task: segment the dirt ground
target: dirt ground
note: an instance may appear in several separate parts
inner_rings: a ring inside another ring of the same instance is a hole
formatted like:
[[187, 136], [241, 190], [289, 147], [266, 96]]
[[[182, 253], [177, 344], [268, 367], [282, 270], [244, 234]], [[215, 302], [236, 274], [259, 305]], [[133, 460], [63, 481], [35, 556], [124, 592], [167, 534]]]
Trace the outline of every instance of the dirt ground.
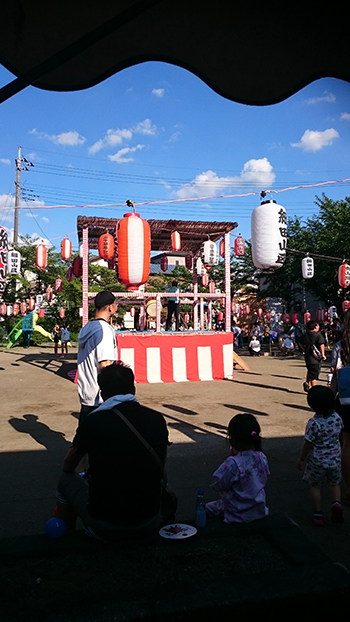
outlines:
[[[256, 415], [260, 423], [264, 440], [263, 448], [268, 456], [271, 474], [266, 490], [268, 506], [272, 512], [281, 511], [289, 515], [312, 540], [334, 560], [350, 568], [350, 509], [345, 508], [345, 525], [334, 525], [330, 522], [328, 490], [324, 490], [324, 510], [327, 524], [322, 528], [315, 528], [311, 523], [311, 514], [307, 486], [302, 482], [301, 474], [295, 467], [306, 422], [310, 415], [302, 385], [305, 374], [303, 359], [296, 357], [244, 357], [251, 367], [251, 372], [235, 371], [234, 381], [137, 385], [137, 397], [143, 403], [159, 410], [165, 415], [173, 445], [169, 448], [167, 465], [169, 481], [179, 499], [177, 520], [181, 522], [193, 519], [197, 487], [204, 487], [207, 501], [216, 497], [210, 488], [213, 472], [227, 455], [226, 428], [231, 417], [240, 412], [249, 412]], [[55, 504], [55, 488], [64, 456], [69, 447], [76, 428], [79, 405], [76, 386], [71, 378], [76, 367], [76, 350], [72, 349], [68, 359], [55, 358], [50, 348], [39, 348], [4, 350], [0, 352], [0, 374], [2, 407], [0, 413], [0, 455], [2, 476], [0, 487], [0, 537], [9, 537], [42, 534]], [[325, 382], [328, 367], [324, 365], [320, 382]]]

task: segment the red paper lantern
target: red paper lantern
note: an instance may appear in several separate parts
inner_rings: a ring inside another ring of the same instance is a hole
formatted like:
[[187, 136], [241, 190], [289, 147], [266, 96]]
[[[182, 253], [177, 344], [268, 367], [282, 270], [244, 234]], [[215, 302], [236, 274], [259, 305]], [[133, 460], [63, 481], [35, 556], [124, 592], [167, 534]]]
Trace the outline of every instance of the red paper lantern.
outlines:
[[260, 317], [260, 320], [263, 316], [263, 310], [262, 308], [258, 308], [257, 311], [257, 315], [259, 319]]
[[192, 255], [186, 255], [185, 260], [185, 265], [188, 270], [191, 270], [193, 265], [193, 260]]
[[205, 287], [209, 286], [208, 285], [208, 275], [206, 274], [205, 273], [202, 277], [202, 285]]
[[325, 309], [318, 309], [316, 312], [316, 320], [319, 322], [324, 322], [326, 314], [326, 313]]
[[338, 269], [338, 279], [339, 285], [343, 288], [347, 288], [350, 284], [350, 265], [344, 262]]
[[41, 244], [37, 246], [36, 251], [36, 264], [38, 268], [42, 270], [46, 268], [47, 264], [47, 250], [45, 246], [46, 245]]
[[46, 298], [47, 302], [50, 302], [52, 299], [52, 289], [51, 285], [48, 285], [47, 289], [46, 290]]
[[288, 313], [286, 313], [283, 315], [283, 319], [284, 323], [288, 324], [290, 320], [290, 317]]
[[310, 312], [306, 311], [304, 314], [304, 323], [306, 324], [311, 320], [311, 316]]
[[221, 299], [221, 305], [224, 306], [225, 304], [225, 299], [223, 296]]
[[210, 294], [214, 294], [215, 287], [215, 283], [212, 281], [210, 281], [209, 286], [209, 292]]
[[2, 303], [0, 306], [0, 314], [2, 315], [6, 315], [7, 307], [5, 303]]
[[145, 220], [141, 219], [139, 214], [135, 213], [124, 214], [124, 217], [118, 223], [118, 269], [120, 281], [130, 289], [136, 289], [148, 280], [150, 265], [151, 237], [149, 223]]
[[60, 307], [59, 312], [59, 316], [62, 320], [65, 316], [65, 309], [62, 307]]
[[161, 270], [164, 272], [166, 272], [168, 268], [168, 260], [167, 256], [163, 256], [161, 259]]
[[101, 258], [107, 261], [113, 258], [114, 254], [114, 239], [112, 235], [108, 233], [104, 233], [99, 237], [98, 246], [99, 254]]
[[235, 239], [234, 248], [236, 256], [243, 256], [245, 253], [245, 248], [244, 239], [240, 236], [239, 236]]
[[62, 288], [63, 282], [61, 278], [56, 278], [54, 284], [54, 291], [57, 293], [62, 291]]
[[78, 256], [74, 259], [72, 267], [73, 275], [78, 278], [80, 278], [82, 275], [82, 258]]
[[186, 313], [184, 319], [185, 323], [188, 324], [190, 319], [190, 317], [188, 313]]
[[28, 304], [30, 312], [31, 310], [32, 312], [35, 308], [35, 300], [32, 298], [30, 298]]
[[25, 301], [23, 301], [20, 306], [22, 316], [25, 316], [27, 311], [27, 305]]
[[266, 320], [269, 322], [271, 319], [271, 313], [270, 311], [266, 311]]
[[45, 312], [44, 308], [40, 308], [39, 313], [39, 318], [42, 318], [40, 319], [44, 318], [45, 314]]
[[225, 254], [225, 243], [224, 239], [221, 239], [219, 243], [219, 253], [222, 258], [224, 258]]
[[132, 307], [130, 309], [130, 315], [131, 317], [135, 317], [135, 309], [136, 308]]
[[68, 261], [70, 259], [72, 252], [72, 245], [71, 241], [67, 238], [64, 238], [61, 243], [61, 255], [64, 261]]
[[295, 325], [298, 323], [298, 315], [297, 313], [293, 313], [292, 316], [292, 324]]
[[73, 267], [71, 266], [69, 266], [66, 272], [66, 279], [68, 282], [72, 281], [73, 277]]
[[249, 304], [246, 304], [245, 307], [245, 314], [248, 315], [250, 311], [250, 307]]
[[223, 319], [223, 312], [221, 311], [219, 311], [218, 316], [218, 321], [222, 321]]
[[181, 237], [179, 232], [178, 231], [174, 231], [171, 235], [172, 246], [174, 251], [180, 251], [181, 249]]
[[350, 309], [350, 301], [348, 300], [344, 300], [342, 304], [342, 308], [344, 313], [348, 310]]
[[19, 305], [16, 303], [14, 303], [12, 312], [14, 316], [17, 316], [19, 312]]

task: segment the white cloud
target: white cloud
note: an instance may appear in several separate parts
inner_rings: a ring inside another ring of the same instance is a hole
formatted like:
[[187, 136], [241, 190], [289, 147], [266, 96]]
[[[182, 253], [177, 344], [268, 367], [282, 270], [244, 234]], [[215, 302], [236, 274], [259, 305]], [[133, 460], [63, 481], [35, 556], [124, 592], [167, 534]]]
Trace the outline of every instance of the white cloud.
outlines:
[[180, 139], [181, 135], [182, 135], [180, 131], [175, 131], [170, 137], [167, 141], [167, 143], [172, 143], [176, 142]]
[[156, 97], [161, 98], [163, 97], [165, 93], [165, 89], [161, 88], [154, 88], [152, 91], [152, 95], [153, 93]]
[[130, 141], [133, 137], [134, 134], [151, 135], [156, 135], [158, 131], [156, 126], [152, 124], [151, 120], [148, 118], [129, 128], [108, 129], [104, 137], [95, 142], [88, 150], [88, 154], [94, 155], [103, 149], [112, 147], [113, 148], [123, 143], [123, 141]]
[[324, 102], [333, 103], [337, 102], [336, 101], [336, 96], [332, 93], [325, 91], [322, 96], [315, 97], [305, 100], [306, 103], [312, 105]]
[[114, 147], [118, 145], [122, 144], [123, 140], [130, 140], [132, 137], [132, 131], [129, 129], [108, 129], [104, 138], [100, 139], [89, 148], [88, 153], [93, 155], [98, 152], [102, 149], [108, 147]]
[[113, 162], [117, 162], [118, 164], [131, 162], [135, 159], [131, 157], [126, 157], [126, 156], [144, 148], [144, 145], [139, 144], [134, 147], [131, 148], [127, 147], [121, 149], [116, 153], [114, 155], [110, 155], [109, 154], [108, 159]]
[[11, 165], [11, 160], [7, 158], [0, 158], [0, 162], [6, 165]]
[[[0, 194], [0, 208], [10, 208], [14, 207], [15, 203], [15, 198], [13, 195], [9, 194]], [[3, 212], [3, 209], [0, 209], [0, 216]]]
[[259, 159], [251, 159], [245, 163], [239, 176], [234, 176], [220, 177], [215, 173], [211, 169], [196, 176], [192, 182], [186, 184], [174, 193], [178, 198], [188, 198], [213, 195], [224, 190], [227, 191], [231, 188], [236, 188], [240, 186], [244, 183], [259, 187], [267, 187], [273, 184], [275, 177], [272, 166], [266, 157]]
[[350, 113], [343, 112], [342, 114], [341, 112], [341, 119], [349, 121], [350, 119]]
[[294, 147], [300, 148], [304, 151], [310, 152], [315, 152], [320, 150], [324, 147], [331, 145], [336, 138], [339, 138], [339, 134], [333, 127], [323, 131], [306, 130], [298, 143], [291, 143], [291, 146]]
[[49, 222], [49, 218], [45, 217], [43, 217], [40, 219], [47, 223]]
[[152, 125], [152, 121], [148, 118], [143, 121], [137, 124], [131, 128], [133, 133], [137, 133], [145, 135], [156, 135], [158, 132], [156, 125]]
[[81, 135], [76, 131], [69, 131], [54, 135], [39, 131], [35, 128], [29, 132], [29, 133], [38, 137], [38, 138], [48, 140], [52, 142], [57, 145], [64, 146], [78, 146], [83, 144], [86, 142], [86, 138]]

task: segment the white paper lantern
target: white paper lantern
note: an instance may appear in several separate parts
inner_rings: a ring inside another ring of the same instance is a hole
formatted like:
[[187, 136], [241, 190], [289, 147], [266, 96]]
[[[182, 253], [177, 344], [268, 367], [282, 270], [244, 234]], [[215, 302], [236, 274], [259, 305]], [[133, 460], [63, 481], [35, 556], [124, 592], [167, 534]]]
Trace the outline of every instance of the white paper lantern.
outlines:
[[215, 242], [210, 240], [206, 240], [201, 246], [201, 252], [200, 250], [202, 262], [206, 265], [211, 267], [217, 265], [219, 261], [219, 256], [217, 247]]
[[265, 270], [275, 270], [281, 268], [285, 260], [287, 247], [287, 216], [285, 208], [274, 201], [265, 201], [253, 211], [251, 219], [252, 253], [253, 263], [258, 269]]
[[199, 256], [196, 261], [196, 272], [197, 276], [203, 276], [206, 274], [206, 270], [201, 258]]
[[302, 259], [302, 275], [304, 279], [308, 279], [313, 278], [314, 274], [314, 261], [312, 257], [307, 256]]
[[21, 256], [19, 252], [15, 250], [10, 250], [12, 251], [8, 251], [8, 263], [7, 270], [8, 268], [8, 273], [13, 275], [18, 274], [20, 273], [21, 263]]

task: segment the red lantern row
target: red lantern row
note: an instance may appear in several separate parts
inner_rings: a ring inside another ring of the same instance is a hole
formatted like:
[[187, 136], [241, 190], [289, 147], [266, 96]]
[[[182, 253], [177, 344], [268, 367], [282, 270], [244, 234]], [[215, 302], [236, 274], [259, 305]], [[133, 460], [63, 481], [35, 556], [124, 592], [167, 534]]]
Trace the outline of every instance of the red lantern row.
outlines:
[[61, 255], [63, 259], [63, 260], [67, 261], [70, 259], [72, 252], [72, 245], [71, 241], [67, 238], [65, 238], [61, 243]]
[[179, 232], [178, 231], [174, 231], [171, 235], [172, 246], [174, 251], [180, 251], [181, 249], [181, 237]]
[[339, 265], [338, 274], [338, 280], [339, 284], [342, 288], [346, 288], [349, 287], [350, 283], [350, 265], [344, 262], [340, 267]]
[[148, 280], [150, 265], [151, 237], [149, 223], [145, 220], [141, 219], [139, 214], [135, 213], [127, 213], [118, 223], [118, 269], [120, 281], [130, 289], [136, 289]]
[[100, 257], [106, 261], [111, 260], [114, 256], [114, 247], [115, 249], [114, 239], [112, 235], [107, 232], [99, 237], [98, 248]]
[[168, 268], [168, 260], [167, 256], [163, 256], [161, 259], [161, 270], [164, 272], [166, 272]]
[[240, 236], [238, 236], [235, 240], [234, 247], [236, 256], [244, 256], [245, 252], [245, 248], [244, 239]]

